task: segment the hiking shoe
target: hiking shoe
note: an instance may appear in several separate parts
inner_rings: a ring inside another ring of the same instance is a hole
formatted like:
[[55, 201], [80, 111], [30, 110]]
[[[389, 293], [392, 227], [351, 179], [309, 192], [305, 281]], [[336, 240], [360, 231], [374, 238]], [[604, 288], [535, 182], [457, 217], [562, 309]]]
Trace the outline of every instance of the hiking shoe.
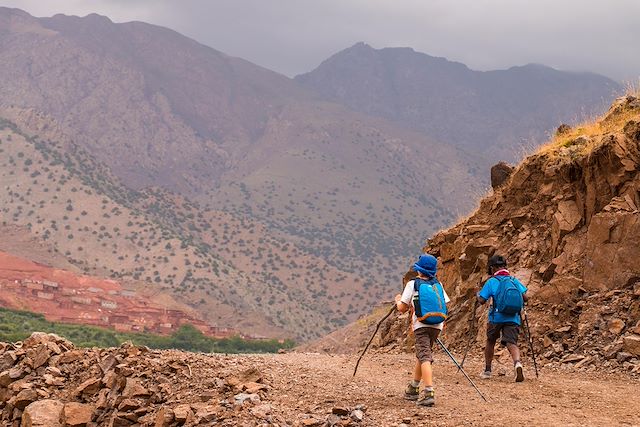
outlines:
[[523, 382], [524, 380], [523, 366], [522, 365], [519, 361], [515, 365], [515, 382]]
[[433, 390], [423, 390], [420, 394], [418, 399], [416, 403], [419, 406], [425, 406], [429, 407], [435, 405], [435, 394]]
[[492, 372], [486, 370], [480, 374], [480, 378], [483, 379], [490, 379], [492, 375]]
[[407, 401], [408, 400], [414, 401], [418, 399], [419, 393], [419, 387], [415, 387], [410, 383], [409, 383], [406, 390], [405, 389], [404, 397]]

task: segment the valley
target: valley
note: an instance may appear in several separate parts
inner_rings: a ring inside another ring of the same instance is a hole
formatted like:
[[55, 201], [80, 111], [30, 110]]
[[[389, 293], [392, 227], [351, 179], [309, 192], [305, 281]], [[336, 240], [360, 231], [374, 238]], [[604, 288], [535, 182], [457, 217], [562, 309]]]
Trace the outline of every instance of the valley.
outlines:
[[[0, 116], [3, 120], [0, 167], [3, 189], [0, 222], [11, 234], [0, 249], [67, 271], [119, 281], [125, 289], [145, 289], [189, 308], [214, 328], [231, 328], [248, 335], [293, 338], [300, 342], [315, 339], [354, 321], [392, 293], [426, 238], [464, 217], [487, 191], [489, 165], [497, 159], [516, 159], [512, 154], [526, 137], [534, 148], [552, 126], [601, 111], [621, 86], [604, 77], [563, 72], [543, 67], [525, 67], [480, 74], [461, 65], [405, 49], [375, 50], [362, 43], [337, 54], [308, 74], [292, 79], [201, 44], [169, 29], [140, 22], [115, 23], [103, 15], [36, 17], [17, 9], [0, 8], [1, 58]], [[517, 112], [509, 106], [508, 98], [524, 85], [536, 88], [513, 99], [528, 99]], [[362, 97], [357, 75], [376, 87], [370, 99]], [[383, 103], [398, 111], [396, 116], [378, 108]], [[511, 82], [498, 92], [495, 79]], [[478, 120], [469, 120], [470, 111], [483, 111]], [[32, 256], [25, 241], [39, 246]], [[347, 97], [341, 90], [347, 85], [352, 92]], [[501, 153], [488, 155], [488, 146]]]

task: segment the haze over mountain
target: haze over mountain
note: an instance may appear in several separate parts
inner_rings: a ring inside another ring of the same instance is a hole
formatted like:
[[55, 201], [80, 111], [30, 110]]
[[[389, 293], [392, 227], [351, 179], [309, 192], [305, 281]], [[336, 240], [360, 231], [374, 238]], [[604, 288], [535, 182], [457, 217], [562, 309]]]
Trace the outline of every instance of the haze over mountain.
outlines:
[[[52, 254], [49, 263], [57, 264], [61, 255], [81, 272], [114, 277], [137, 286], [156, 286], [199, 311], [210, 322], [262, 334], [289, 334], [301, 339], [312, 338], [356, 318], [380, 299], [387, 298], [425, 238], [467, 211], [484, 188], [479, 146], [449, 138], [431, 138], [424, 128], [408, 129], [403, 117], [380, 117], [376, 111], [361, 112], [335, 102], [286, 77], [202, 45], [171, 30], [139, 22], [115, 24], [103, 16], [35, 18], [20, 10], [0, 8], [0, 117], [4, 117], [0, 169], [4, 190], [0, 220], [43, 242]], [[498, 116], [485, 116], [490, 123], [503, 123], [502, 147], [518, 130], [520, 114], [511, 123], [502, 108]], [[450, 87], [447, 109], [451, 115], [466, 104], [465, 90], [444, 82], [434, 88]], [[529, 105], [524, 99], [507, 97], [481, 101]], [[577, 116], [581, 107], [577, 103], [566, 106]], [[443, 119], [440, 136], [453, 121]], [[568, 97], [557, 85], [557, 100]]]
[[463, 64], [417, 52], [410, 48], [393, 48], [375, 49], [364, 43], [359, 43], [330, 57], [314, 70], [296, 77], [297, 81], [319, 93], [326, 99], [346, 105], [354, 110], [400, 122], [437, 139], [449, 142], [473, 152], [489, 154], [491, 161], [497, 156], [508, 161], [521, 157], [523, 144], [529, 149], [547, 139], [550, 131], [563, 122], [576, 122], [602, 113], [622, 87], [614, 81], [598, 74], [565, 72], [541, 65], [533, 64], [501, 70], [481, 72], [472, 70]]
[[[0, 109], [3, 116], [19, 126], [11, 128], [11, 161], [3, 162], [3, 176], [12, 178], [2, 219], [43, 237], [84, 272], [154, 283], [197, 309], [211, 321], [234, 324], [238, 306], [246, 313], [239, 327], [260, 333], [283, 330], [300, 338], [310, 338], [354, 318], [372, 302], [386, 295], [389, 284], [420, 245], [408, 236], [440, 229], [471, 203], [466, 190], [480, 191], [480, 186], [471, 180], [472, 156], [381, 119], [353, 112], [337, 104], [323, 102], [292, 80], [239, 59], [232, 58], [168, 30], [143, 23], [114, 24], [101, 16], [36, 18], [17, 10], [0, 10], [0, 80]], [[46, 166], [51, 179], [63, 181], [50, 201], [51, 186], [32, 176]], [[422, 164], [427, 152], [438, 157], [427, 170]], [[54, 153], [60, 164], [45, 166]], [[67, 214], [68, 207], [86, 214]], [[366, 285], [366, 295], [358, 296]]]

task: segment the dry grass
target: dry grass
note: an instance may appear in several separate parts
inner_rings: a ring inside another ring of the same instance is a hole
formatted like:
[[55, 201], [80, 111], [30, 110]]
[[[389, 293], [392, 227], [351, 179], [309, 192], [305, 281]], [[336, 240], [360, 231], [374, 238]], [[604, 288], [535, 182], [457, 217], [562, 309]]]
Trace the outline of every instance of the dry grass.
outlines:
[[[640, 113], [637, 109], [621, 108], [613, 108], [603, 115], [587, 120], [571, 128], [568, 132], [554, 135], [550, 141], [542, 146], [537, 150], [537, 154], [547, 154], [558, 155], [569, 154], [573, 157], [587, 154], [595, 148], [602, 135], [619, 132], [629, 120], [640, 118]], [[636, 84], [628, 83], [625, 92], [625, 96], [640, 96], [640, 81]]]

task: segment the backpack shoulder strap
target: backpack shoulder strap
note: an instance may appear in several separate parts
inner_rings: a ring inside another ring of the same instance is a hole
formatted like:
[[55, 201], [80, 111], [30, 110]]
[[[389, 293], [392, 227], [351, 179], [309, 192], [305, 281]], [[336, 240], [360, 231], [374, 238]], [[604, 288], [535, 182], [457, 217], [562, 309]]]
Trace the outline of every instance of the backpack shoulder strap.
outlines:
[[419, 287], [422, 283], [435, 284], [440, 284], [440, 282], [434, 277], [432, 277], [427, 280], [416, 277], [414, 280], [414, 290], [418, 292]]

